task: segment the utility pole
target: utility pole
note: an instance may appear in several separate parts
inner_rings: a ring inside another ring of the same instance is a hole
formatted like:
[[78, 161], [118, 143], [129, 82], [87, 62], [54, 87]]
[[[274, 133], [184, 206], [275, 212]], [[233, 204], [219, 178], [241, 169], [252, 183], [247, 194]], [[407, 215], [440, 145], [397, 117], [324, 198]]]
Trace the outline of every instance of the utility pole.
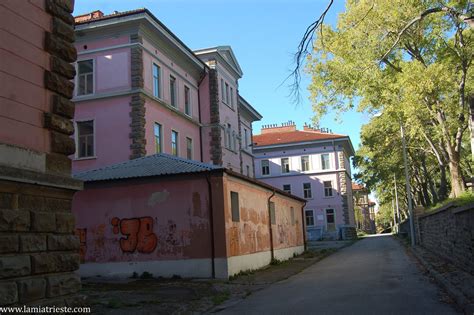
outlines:
[[393, 225], [392, 234], [394, 234], [394, 232], [398, 233], [396, 217], [395, 212], [394, 200], [392, 197], [392, 207], [393, 219], [394, 223]]
[[[397, 220], [398, 224], [400, 224], [401, 220], [399, 208], [398, 192], [396, 179], [396, 175], [394, 172], [394, 182], [395, 198], [396, 206]], [[399, 226], [397, 227], [397, 231], [399, 231]]]
[[408, 201], [408, 205], [410, 221], [410, 230], [411, 246], [415, 246], [415, 241], [414, 222], [413, 207], [411, 191], [411, 187], [409, 179], [408, 166], [406, 147], [406, 143], [404, 129], [402, 120], [401, 122], [400, 120], [401, 134], [403, 150], [403, 155], [405, 172], [406, 190]]

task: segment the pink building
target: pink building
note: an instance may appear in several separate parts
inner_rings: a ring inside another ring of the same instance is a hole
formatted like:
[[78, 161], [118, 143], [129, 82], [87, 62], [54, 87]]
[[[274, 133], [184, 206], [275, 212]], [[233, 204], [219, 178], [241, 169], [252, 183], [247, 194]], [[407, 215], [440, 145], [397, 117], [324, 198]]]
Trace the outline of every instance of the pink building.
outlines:
[[334, 239], [355, 237], [355, 221], [352, 195], [350, 158], [355, 153], [348, 136], [333, 134], [325, 130], [314, 129], [306, 125], [302, 131], [297, 130], [295, 123], [289, 122], [280, 126], [274, 125], [264, 126], [260, 134], [253, 137], [254, 144], [253, 149], [256, 159], [256, 178], [296, 196], [306, 199], [305, 216], [308, 240], [316, 240], [324, 238]]
[[250, 139], [252, 122], [261, 119], [261, 115], [238, 95], [238, 81], [242, 76], [242, 72], [230, 46], [224, 46], [196, 51], [192, 51], [164, 25], [146, 9], [104, 15], [98, 11], [76, 17], [76, 46], [78, 53], [76, 84], [74, 100], [77, 104], [75, 122], [77, 129], [75, 136], [77, 148], [73, 161], [74, 173], [157, 153], [167, 153], [184, 158], [223, 166], [249, 176], [254, 176], [253, 160], [249, 150], [243, 147], [246, 138], [242, 138], [246, 133]]

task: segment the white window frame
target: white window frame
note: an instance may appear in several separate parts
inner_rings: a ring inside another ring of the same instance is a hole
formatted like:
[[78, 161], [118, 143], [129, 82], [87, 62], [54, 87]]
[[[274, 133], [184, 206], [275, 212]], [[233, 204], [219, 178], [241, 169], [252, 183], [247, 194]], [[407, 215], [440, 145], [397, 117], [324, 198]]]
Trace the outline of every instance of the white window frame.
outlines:
[[[270, 176], [270, 160], [266, 159], [260, 161], [261, 171], [262, 176]], [[269, 164], [266, 166], [268, 169], [268, 174], [264, 174], [263, 170], [264, 166], [263, 167], [263, 162], [265, 162], [265, 161]]]
[[[95, 58], [89, 58], [85, 59], [77, 60], [75, 64], [75, 69], [77, 74], [74, 81], [75, 85], [75, 89], [74, 94], [77, 97], [83, 97], [87, 96], [94, 95], [96, 91], [96, 62]], [[92, 74], [92, 82], [93, 86], [92, 89], [92, 93], [86, 94], [78, 94], [79, 90], [79, 62], [85, 61], [89, 61], [87, 60], [92, 60], [92, 64], [93, 69]]]
[[337, 232], [336, 217], [336, 212], [334, 208], [326, 208], [324, 209], [325, 225], [327, 231], [328, 227], [327, 216], [327, 213], [328, 215], [327, 210], [331, 210], [334, 212], [332, 212], [334, 219], [335, 232], [336, 230]]
[[[315, 226], [315, 217], [314, 210], [310, 209], [305, 209], [305, 225], [307, 226], [311, 226], [309, 227]], [[307, 213], [311, 213], [312, 221], [313, 224], [308, 224], [307, 219]]]
[[[307, 172], [311, 170], [311, 162], [310, 162], [311, 160], [309, 155], [304, 155], [300, 157], [301, 169], [302, 172]], [[303, 158], [306, 157], [307, 157], [308, 161], [308, 167], [305, 171], [303, 168]]]
[[[282, 190], [290, 194], [291, 194], [291, 184], [283, 184], [282, 186]], [[285, 190], [285, 186], [289, 186], [289, 191]]]
[[[281, 167], [281, 173], [284, 174], [289, 174], [291, 171], [290, 159], [288, 156], [287, 158], [282, 158], [280, 159]], [[286, 159], [288, 162], [288, 171], [283, 172], [283, 160], [285, 160]]]
[[[163, 95], [162, 86], [162, 68], [158, 63], [154, 62], [152, 62], [152, 93], [155, 98], [162, 99]], [[155, 65], [158, 69], [158, 93], [156, 93], [155, 86], [155, 82], [154, 69]]]
[[[163, 125], [160, 123], [155, 121], [153, 124], [153, 135], [154, 141], [155, 153], [163, 153]], [[160, 142], [160, 152], [157, 152], [156, 136], [155, 131], [155, 126], [158, 125], [160, 126], [160, 136], [159, 134]]]
[[[169, 85], [170, 101], [170, 105], [175, 108], [178, 108], [179, 101], [178, 90], [178, 82], [176, 77], [171, 74], [170, 73], [169, 80]], [[174, 88], [172, 88], [172, 84], [171, 83], [173, 79], [174, 81]], [[172, 92], [174, 92], [174, 105], [173, 103], [172, 94], [173, 96]]]
[[[321, 165], [321, 169], [324, 170], [330, 170], [331, 168], [331, 155], [328, 153], [323, 153], [320, 155]], [[325, 155], [329, 156], [328, 157], [328, 167], [326, 168], [324, 168], [323, 157]]]
[[[312, 187], [311, 182], [304, 182], [306, 183], [302, 183], [303, 191], [303, 198], [306, 199], [313, 199], [312, 192]], [[309, 195], [311, 196], [307, 197], [305, 195], [305, 189], [304, 185], [306, 184], [309, 184]]]
[[[173, 129], [171, 131], [171, 151], [171, 155], [178, 156], [179, 156], [179, 132]], [[173, 133], [176, 133], [176, 154], [173, 153]]]
[[[191, 117], [193, 113], [193, 110], [191, 98], [191, 89], [186, 85], [184, 85], [184, 111], [186, 115]], [[186, 98], [186, 91], [188, 91], [187, 96]]]
[[[76, 148], [76, 151], [74, 155], [74, 160], [78, 160], [97, 159], [96, 144], [96, 120], [92, 118], [89, 119], [85, 119], [75, 120], [74, 122], [75, 132], [74, 136]], [[78, 127], [77, 123], [85, 122], [89, 122], [87, 121], [92, 121], [93, 123], [93, 145], [94, 155], [92, 156], [83, 157], [79, 157], [79, 136]]]
[[[192, 137], [188, 136], [184, 137], [186, 138], [186, 158], [190, 160], [192, 160], [194, 156], [194, 142]], [[191, 142], [191, 153], [189, 158], [188, 154], [188, 140], [192, 141]]]
[[[323, 181], [324, 197], [326, 198], [330, 198], [334, 197], [333, 190], [334, 189], [333, 186], [333, 182], [330, 180], [326, 181]], [[328, 183], [327, 182], [331, 184], [330, 190], [328, 191], [330, 191], [330, 195], [327, 195], [327, 189], [330, 189], [324, 185], [326, 184], [324, 183]]]

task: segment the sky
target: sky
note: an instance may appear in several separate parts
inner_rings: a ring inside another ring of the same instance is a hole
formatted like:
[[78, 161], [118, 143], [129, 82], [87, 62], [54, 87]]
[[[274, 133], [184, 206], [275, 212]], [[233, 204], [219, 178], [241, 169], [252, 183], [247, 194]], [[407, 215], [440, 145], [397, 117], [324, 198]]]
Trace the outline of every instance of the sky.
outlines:
[[[324, 10], [329, 0], [171, 0], [76, 0], [74, 15], [86, 13], [99, 9], [105, 14], [109, 14], [116, 10], [123, 11], [146, 7], [191, 49], [197, 49], [230, 44], [244, 73], [239, 82], [239, 93], [263, 115], [263, 119], [259, 122], [254, 123], [254, 134], [260, 133], [261, 124], [279, 124], [292, 120], [301, 128], [305, 122], [310, 123], [313, 115], [307, 87], [311, 78], [305, 74], [301, 86], [301, 103], [295, 106], [290, 96], [290, 80], [284, 83], [294, 66], [294, 54], [305, 30]], [[357, 112], [350, 112], [341, 116], [341, 122], [336, 122], [334, 112], [321, 119], [320, 127], [330, 128], [335, 133], [349, 135], [356, 151], [360, 142], [359, 134], [361, 125], [368, 122], [368, 116]], [[326, 23], [336, 24], [338, 13], [344, 12], [344, 0], [336, 0], [325, 19]]]

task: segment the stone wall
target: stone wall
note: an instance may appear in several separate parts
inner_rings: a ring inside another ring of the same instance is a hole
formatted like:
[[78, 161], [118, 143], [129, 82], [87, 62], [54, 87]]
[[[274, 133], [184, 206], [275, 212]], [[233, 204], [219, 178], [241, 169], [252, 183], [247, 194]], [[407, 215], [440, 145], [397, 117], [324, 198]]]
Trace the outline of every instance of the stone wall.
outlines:
[[211, 122], [210, 139], [210, 150], [211, 159], [214, 165], [222, 165], [222, 147], [221, 143], [222, 139], [220, 121], [219, 107], [220, 102], [219, 97], [219, 88], [218, 81], [217, 70], [211, 68], [209, 71], [209, 82], [210, 104], [210, 118]]
[[417, 218], [419, 230], [416, 237], [419, 238], [419, 244], [434, 253], [450, 261], [455, 265], [471, 273], [474, 273], [474, 205], [468, 205], [460, 207], [456, 207], [449, 204], [432, 213], [422, 215]]
[[80, 280], [74, 272], [79, 266], [79, 242], [74, 233], [74, 218], [71, 212], [71, 202], [73, 194], [82, 187], [82, 183], [71, 178], [71, 162], [68, 157], [76, 151], [73, 137], [74, 127], [71, 121], [74, 115], [74, 104], [69, 100], [73, 97], [75, 69], [70, 63], [75, 62], [77, 55], [74, 47], [73, 8], [74, 0], [46, 0], [42, 1], [8, 1], [1, 4], [4, 8], [1, 17], [7, 30], [15, 36], [8, 39], [2, 63], [8, 66], [2, 74], [8, 92], [0, 96], [9, 104], [0, 109], [0, 117], [9, 117], [3, 122], [0, 140], [0, 305], [28, 304], [61, 306], [78, 304], [81, 300], [77, 293], [80, 288]]

